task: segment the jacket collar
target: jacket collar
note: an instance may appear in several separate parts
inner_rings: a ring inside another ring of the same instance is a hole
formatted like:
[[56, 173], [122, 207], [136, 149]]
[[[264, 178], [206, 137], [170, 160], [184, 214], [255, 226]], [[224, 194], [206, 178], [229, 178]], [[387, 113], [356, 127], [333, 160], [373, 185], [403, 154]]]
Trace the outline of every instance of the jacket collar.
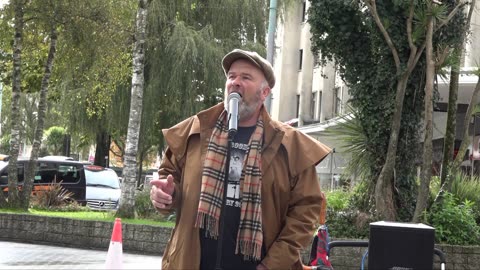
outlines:
[[[262, 151], [262, 161], [263, 171], [264, 173], [275, 156], [281, 144], [284, 133], [279, 123], [271, 119], [271, 118], [263, 105], [260, 112], [264, 121], [264, 139]], [[190, 134], [195, 133], [200, 133], [202, 139], [206, 139], [210, 136], [214, 126], [219, 116], [224, 111], [224, 103], [222, 102], [208, 109], [198, 113], [191, 130]]]
[[[201, 133], [207, 130], [212, 130], [219, 116], [224, 110], [224, 106], [223, 102], [208, 109], [202, 111], [197, 114], [197, 118], [192, 128], [191, 134], [194, 133]], [[271, 119], [270, 115], [269, 115], [264, 106], [262, 106], [260, 114], [262, 115], [265, 124], [264, 131], [264, 146], [270, 145], [279, 131], [283, 136], [283, 132], [279, 123]]]

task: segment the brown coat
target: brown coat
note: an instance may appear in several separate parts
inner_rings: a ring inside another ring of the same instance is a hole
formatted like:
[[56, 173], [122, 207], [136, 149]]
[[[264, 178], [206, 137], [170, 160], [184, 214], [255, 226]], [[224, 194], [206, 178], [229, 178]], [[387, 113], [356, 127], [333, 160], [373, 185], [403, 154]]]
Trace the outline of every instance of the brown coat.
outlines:
[[[264, 143], [262, 151], [262, 216], [264, 240], [267, 253], [262, 263], [270, 269], [301, 269], [299, 253], [309, 242], [318, 223], [322, 198], [316, 173], [315, 166], [330, 152], [329, 148], [289, 126], [271, 119], [265, 109], [261, 109], [265, 124], [264, 133]], [[163, 131], [168, 147], [159, 170], [160, 179], [170, 174], [174, 176], [175, 185], [174, 200], [170, 208], [176, 210], [176, 224], [164, 253], [162, 269], [198, 269], [200, 264], [200, 248], [199, 231], [194, 225], [200, 196], [202, 165], [211, 133], [218, 117], [223, 110], [222, 103], [189, 118], [173, 127]]]

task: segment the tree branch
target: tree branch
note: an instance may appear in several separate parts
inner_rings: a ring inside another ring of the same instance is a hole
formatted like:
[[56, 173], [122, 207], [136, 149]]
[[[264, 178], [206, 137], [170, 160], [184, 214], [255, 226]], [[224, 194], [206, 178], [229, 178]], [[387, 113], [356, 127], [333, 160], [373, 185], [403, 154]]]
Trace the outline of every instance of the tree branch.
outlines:
[[465, 3], [463, 1], [459, 1], [457, 5], [454, 8], [449, 14], [445, 20], [440, 20], [440, 24], [436, 28], [434, 32], [436, 31], [447, 24], [453, 17], [456, 14], [460, 7], [464, 5]]
[[391, 49], [395, 64], [398, 73], [400, 73], [401, 69], [401, 64], [397, 50], [384, 26], [380, 20], [376, 7], [376, 1], [374, 0], [366, 0], [365, 3], [369, 9], [379, 29], [383, 35], [386, 42], [390, 49]]
[[417, 48], [413, 41], [412, 36], [412, 27], [414, 12], [414, 0], [410, 0], [410, 2], [409, 15], [406, 24], [407, 22], [407, 33], [408, 41], [410, 49], [416, 53]]

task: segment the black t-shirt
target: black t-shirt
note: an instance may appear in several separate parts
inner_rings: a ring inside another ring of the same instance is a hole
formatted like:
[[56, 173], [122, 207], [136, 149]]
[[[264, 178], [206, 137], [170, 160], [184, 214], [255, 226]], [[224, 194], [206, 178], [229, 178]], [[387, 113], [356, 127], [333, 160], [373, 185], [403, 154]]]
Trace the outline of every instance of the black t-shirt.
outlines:
[[[251, 127], [239, 127], [238, 131], [233, 140], [232, 147], [230, 150], [230, 162], [226, 206], [224, 214], [224, 226], [222, 252], [222, 269], [250, 269], [255, 270], [258, 263], [260, 262], [245, 260], [243, 254], [235, 254], [237, 234], [240, 220], [241, 201], [240, 194], [240, 179], [245, 157], [248, 153], [248, 142], [256, 126]], [[200, 269], [205, 270], [215, 269], [217, 253], [217, 240], [210, 238], [205, 234], [205, 230], [200, 229], [201, 255], [201, 262]]]

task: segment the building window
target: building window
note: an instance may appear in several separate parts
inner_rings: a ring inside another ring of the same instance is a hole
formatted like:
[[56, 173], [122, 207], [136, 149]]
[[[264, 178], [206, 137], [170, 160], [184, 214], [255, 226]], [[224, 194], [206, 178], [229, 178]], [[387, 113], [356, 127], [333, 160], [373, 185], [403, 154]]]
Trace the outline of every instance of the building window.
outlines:
[[300, 95], [295, 96], [297, 97], [296, 102], [296, 118], [299, 118], [300, 104]]
[[305, 22], [306, 20], [307, 15], [306, 0], [303, 0], [302, 7], [302, 22]]
[[316, 115], [316, 102], [317, 92], [312, 92], [310, 108], [310, 114], [312, 118], [313, 119], [317, 119], [315, 113]]
[[315, 54], [314, 57], [314, 66], [315, 68], [320, 66], [320, 58], [318, 54]]
[[322, 105], [322, 91], [319, 91], [318, 96], [318, 118], [321, 122]]
[[299, 52], [299, 64], [298, 69], [301, 70], [302, 70], [303, 60], [303, 49], [300, 49]]
[[334, 106], [335, 106], [334, 111], [335, 115], [337, 115], [341, 114], [341, 90], [343, 90], [339, 87], [335, 87], [334, 90], [334, 99], [335, 97]]

